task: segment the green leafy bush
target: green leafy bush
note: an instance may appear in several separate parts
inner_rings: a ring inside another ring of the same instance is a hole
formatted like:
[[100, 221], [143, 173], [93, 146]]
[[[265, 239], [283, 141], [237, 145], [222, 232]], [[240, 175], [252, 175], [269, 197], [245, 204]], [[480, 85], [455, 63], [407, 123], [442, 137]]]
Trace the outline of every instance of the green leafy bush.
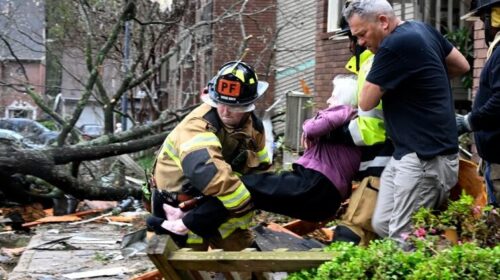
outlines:
[[482, 279], [486, 280], [491, 279], [497, 279], [500, 274], [500, 245], [493, 248], [481, 248], [473, 243], [465, 243], [465, 244], [440, 251], [435, 256], [417, 264], [412, 273], [406, 279], [416, 280], [421, 279]]
[[[500, 217], [497, 209], [488, 206], [483, 208], [475, 206], [473, 198], [463, 193], [459, 200], [451, 202], [446, 211], [438, 212], [424, 208], [416, 212], [413, 217], [413, 231], [406, 236], [406, 242], [413, 251], [404, 251], [397, 242], [386, 239], [374, 241], [366, 248], [343, 242], [333, 243], [324, 250], [337, 253], [332, 260], [323, 264], [317, 268], [306, 270], [291, 274], [287, 279], [294, 280], [304, 280], [315, 279], [319, 280], [334, 279], [458, 279], [497, 279], [500, 274]], [[445, 230], [450, 228], [456, 229], [458, 239], [455, 244], [446, 239]]]
[[473, 243], [458, 245], [430, 254], [429, 251], [418, 249], [411, 252], [405, 252], [394, 242], [390, 240], [380, 240], [371, 243], [369, 247], [365, 248], [342, 242], [332, 244], [327, 250], [339, 253], [331, 260], [314, 269], [305, 270], [288, 275], [288, 280], [307, 280], [312, 279], [316, 280], [337, 279], [413, 279], [496, 279], [500, 273], [500, 245], [493, 248], [482, 248]]
[[456, 231], [458, 242], [474, 242], [483, 247], [492, 247], [497, 245], [500, 241], [500, 216], [499, 211], [491, 206], [481, 207], [474, 205], [474, 198], [463, 193], [459, 200], [450, 203], [445, 211], [441, 212], [437, 212], [426, 208], [419, 209], [412, 217], [414, 231], [408, 234], [407, 238], [409, 242], [418, 247], [438, 248], [443, 246], [446, 239], [444, 235], [445, 230], [452, 229]]

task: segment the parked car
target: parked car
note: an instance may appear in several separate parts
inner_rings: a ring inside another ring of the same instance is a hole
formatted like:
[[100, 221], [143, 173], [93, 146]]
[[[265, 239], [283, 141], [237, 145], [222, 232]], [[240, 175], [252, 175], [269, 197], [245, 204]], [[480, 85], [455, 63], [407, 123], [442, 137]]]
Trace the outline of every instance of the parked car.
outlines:
[[86, 140], [90, 140], [98, 137], [102, 135], [104, 130], [103, 126], [96, 124], [85, 124], [81, 126], [80, 125], [80, 130], [82, 133], [82, 138]]
[[7, 141], [17, 146], [22, 147], [24, 146], [23, 141], [24, 141], [24, 137], [18, 133], [14, 131], [5, 129], [0, 129], [0, 141]]
[[5, 129], [0, 129], [0, 141], [5, 141], [9, 142], [15, 146], [23, 148], [35, 148], [41, 146], [40, 144], [36, 144], [29, 140], [25, 138], [20, 134], [14, 131]]
[[18, 133], [26, 139], [34, 144], [41, 145], [48, 145], [54, 143], [57, 139], [59, 133], [51, 130], [44, 126], [38, 122], [30, 119], [20, 118], [4, 118], [0, 120], [0, 129], [5, 129], [13, 131]]

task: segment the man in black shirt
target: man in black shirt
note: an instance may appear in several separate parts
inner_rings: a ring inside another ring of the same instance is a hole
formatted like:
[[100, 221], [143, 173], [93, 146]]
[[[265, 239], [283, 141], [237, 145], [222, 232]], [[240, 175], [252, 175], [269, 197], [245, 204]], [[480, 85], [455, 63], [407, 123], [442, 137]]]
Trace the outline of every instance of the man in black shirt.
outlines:
[[464, 56], [455, 48], [437, 31], [431, 27], [419, 22], [403, 21], [396, 17], [390, 4], [384, 0], [355, 0], [343, 13], [349, 23], [352, 34], [358, 38], [358, 43], [375, 53], [373, 65], [360, 94], [359, 107], [365, 111], [372, 109], [382, 100], [387, 134], [394, 143], [395, 151], [381, 178], [380, 190], [372, 223], [374, 230], [382, 237], [387, 236], [403, 242], [402, 233], [408, 233], [411, 229], [411, 215], [420, 207], [436, 208], [447, 199], [450, 190], [457, 181], [458, 171], [458, 143], [453, 102], [448, 76], [457, 76], [469, 70], [469, 66]]

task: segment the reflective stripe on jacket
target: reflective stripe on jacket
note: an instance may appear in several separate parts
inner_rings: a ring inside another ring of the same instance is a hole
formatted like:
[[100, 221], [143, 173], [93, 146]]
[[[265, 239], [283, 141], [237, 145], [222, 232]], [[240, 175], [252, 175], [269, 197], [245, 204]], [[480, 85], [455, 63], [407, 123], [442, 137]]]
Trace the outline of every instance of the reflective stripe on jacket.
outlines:
[[[385, 142], [385, 133], [384, 120], [382, 108], [382, 103], [380, 102], [374, 109], [367, 111], [363, 111], [358, 108], [358, 118], [350, 122], [349, 127], [349, 131], [355, 145], [360, 146], [369, 146], [380, 143]], [[358, 91], [357, 96], [358, 100], [368, 73], [372, 64], [374, 55], [369, 50], [365, 50], [361, 55], [360, 69], [359, 69], [357, 81], [358, 85]], [[346, 64], [346, 69], [350, 70], [349, 65], [353, 64], [352, 59]]]
[[[368, 111], [363, 111], [358, 106], [358, 117], [349, 122], [348, 130], [355, 145], [362, 147], [362, 157], [359, 172], [357, 176], [361, 179], [367, 176], [375, 176], [380, 177], [382, 171], [390, 159], [393, 152], [393, 145], [386, 137], [383, 112], [382, 107], [382, 101], [376, 107]], [[360, 56], [360, 68], [358, 72], [351, 70], [355, 64], [355, 57], [352, 57], [346, 65], [346, 69], [358, 75], [357, 81], [358, 87], [357, 99], [359, 99], [364, 83], [372, 65], [374, 55], [369, 50], [365, 50]]]
[[[254, 216], [254, 212], [252, 211], [240, 217], [232, 218], [227, 221], [219, 227], [218, 231], [222, 238], [225, 239], [238, 228], [243, 229], [248, 229]], [[199, 244], [203, 243], [203, 238], [190, 231], [189, 230], [188, 237], [186, 243], [189, 244]]]
[[[215, 108], [202, 104], [185, 117], [166, 138], [156, 159], [154, 175], [158, 188], [172, 192], [182, 192], [184, 187], [188, 186], [204, 195], [216, 196], [229, 211], [239, 216], [251, 209], [250, 194], [229, 163], [243, 150], [247, 152], [247, 158], [243, 168], [239, 172], [243, 174], [249, 172], [269, 163], [270, 159], [265, 146], [265, 138], [262, 123], [252, 114], [240, 129], [232, 131], [222, 125]], [[221, 228], [231, 228], [231, 224], [224, 223]], [[232, 225], [242, 228], [241, 223], [232, 223]], [[226, 230], [232, 232], [236, 228]]]

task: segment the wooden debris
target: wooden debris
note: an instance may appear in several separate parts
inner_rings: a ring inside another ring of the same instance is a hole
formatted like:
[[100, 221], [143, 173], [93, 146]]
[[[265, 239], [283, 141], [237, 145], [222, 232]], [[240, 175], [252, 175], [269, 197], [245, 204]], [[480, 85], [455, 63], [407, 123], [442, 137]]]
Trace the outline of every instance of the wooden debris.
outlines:
[[0, 250], [2, 254], [7, 255], [7, 256], [12, 258], [20, 256], [25, 250], [26, 249], [25, 247], [13, 248], [6, 248], [4, 247]]
[[463, 159], [459, 159], [459, 166], [458, 181], [456, 185], [450, 190], [450, 200], [458, 200], [463, 190], [464, 192], [474, 198], [475, 205], [483, 207], [487, 204], [487, 195], [484, 180], [481, 176], [478, 175], [478, 167], [476, 163]]
[[73, 222], [81, 220], [80, 216], [81, 217], [84, 216], [101, 212], [103, 210], [93, 209], [92, 210], [88, 210], [66, 215], [60, 216], [50, 216], [43, 218], [39, 219], [35, 221], [22, 224], [23, 227], [32, 227], [41, 224], [45, 223], [64, 222]]
[[165, 279], [196, 279], [189, 276], [188, 271], [208, 271], [231, 272], [261, 272], [284, 271], [296, 271], [307, 268], [316, 267], [323, 263], [332, 259], [337, 254], [333, 252], [303, 251], [298, 252], [286, 251], [270, 251], [266, 252], [248, 251], [233, 252], [219, 251], [200, 252], [196, 251], [180, 251], [168, 235], [155, 235], [150, 240], [148, 246], [148, 255], [152, 261], [160, 271]]
[[284, 232], [299, 238], [301, 238], [301, 236], [294, 232], [290, 230], [285, 227], [275, 223], [271, 222], [267, 225], [267, 228], [271, 229], [278, 232]]
[[113, 213], [109, 212], [107, 213], [106, 213], [96, 217], [81, 221], [73, 222], [69, 224], [71, 225], [75, 225], [87, 223], [95, 221], [113, 215]]
[[302, 236], [314, 231], [315, 230], [324, 226], [327, 222], [309, 222], [301, 220], [295, 220], [293, 221], [288, 223], [284, 225], [283, 224], [283, 228]]
[[161, 273], [157, 270], [153, 270], [155, 271], [151, 271], [138, 276], [130, 279], [131, 280], [161, 280], [163, 279]]
[[30, 222], [42, 218], [46, 216], [46, 214], [44, 211], [43, 206], [39, 203], [34, 203], [32, 204], [23, 206], [9, 207], [1, 208], [2, 214], [5, 217], [9, 217], [14, 214], [17, 213], [21, 216], [24, 222]]
[[67, 240], [73, 237], [74, 236], [67, 236], [63, 237], [52, 240], [35, 245], [25, 248], [28, 250], [40, 248], [46, 245], [57, 243], [62, 241]]
[[117, 267], [113, 268], [110, 268], [94, 270], [65, 274], [62, 275], [63, 277], [71, 279], [81, 279], [95, 277], [104, 276], [108, 276], [121, 275], [127, 273], [128, 273], [128, 269], [124, 267]]

